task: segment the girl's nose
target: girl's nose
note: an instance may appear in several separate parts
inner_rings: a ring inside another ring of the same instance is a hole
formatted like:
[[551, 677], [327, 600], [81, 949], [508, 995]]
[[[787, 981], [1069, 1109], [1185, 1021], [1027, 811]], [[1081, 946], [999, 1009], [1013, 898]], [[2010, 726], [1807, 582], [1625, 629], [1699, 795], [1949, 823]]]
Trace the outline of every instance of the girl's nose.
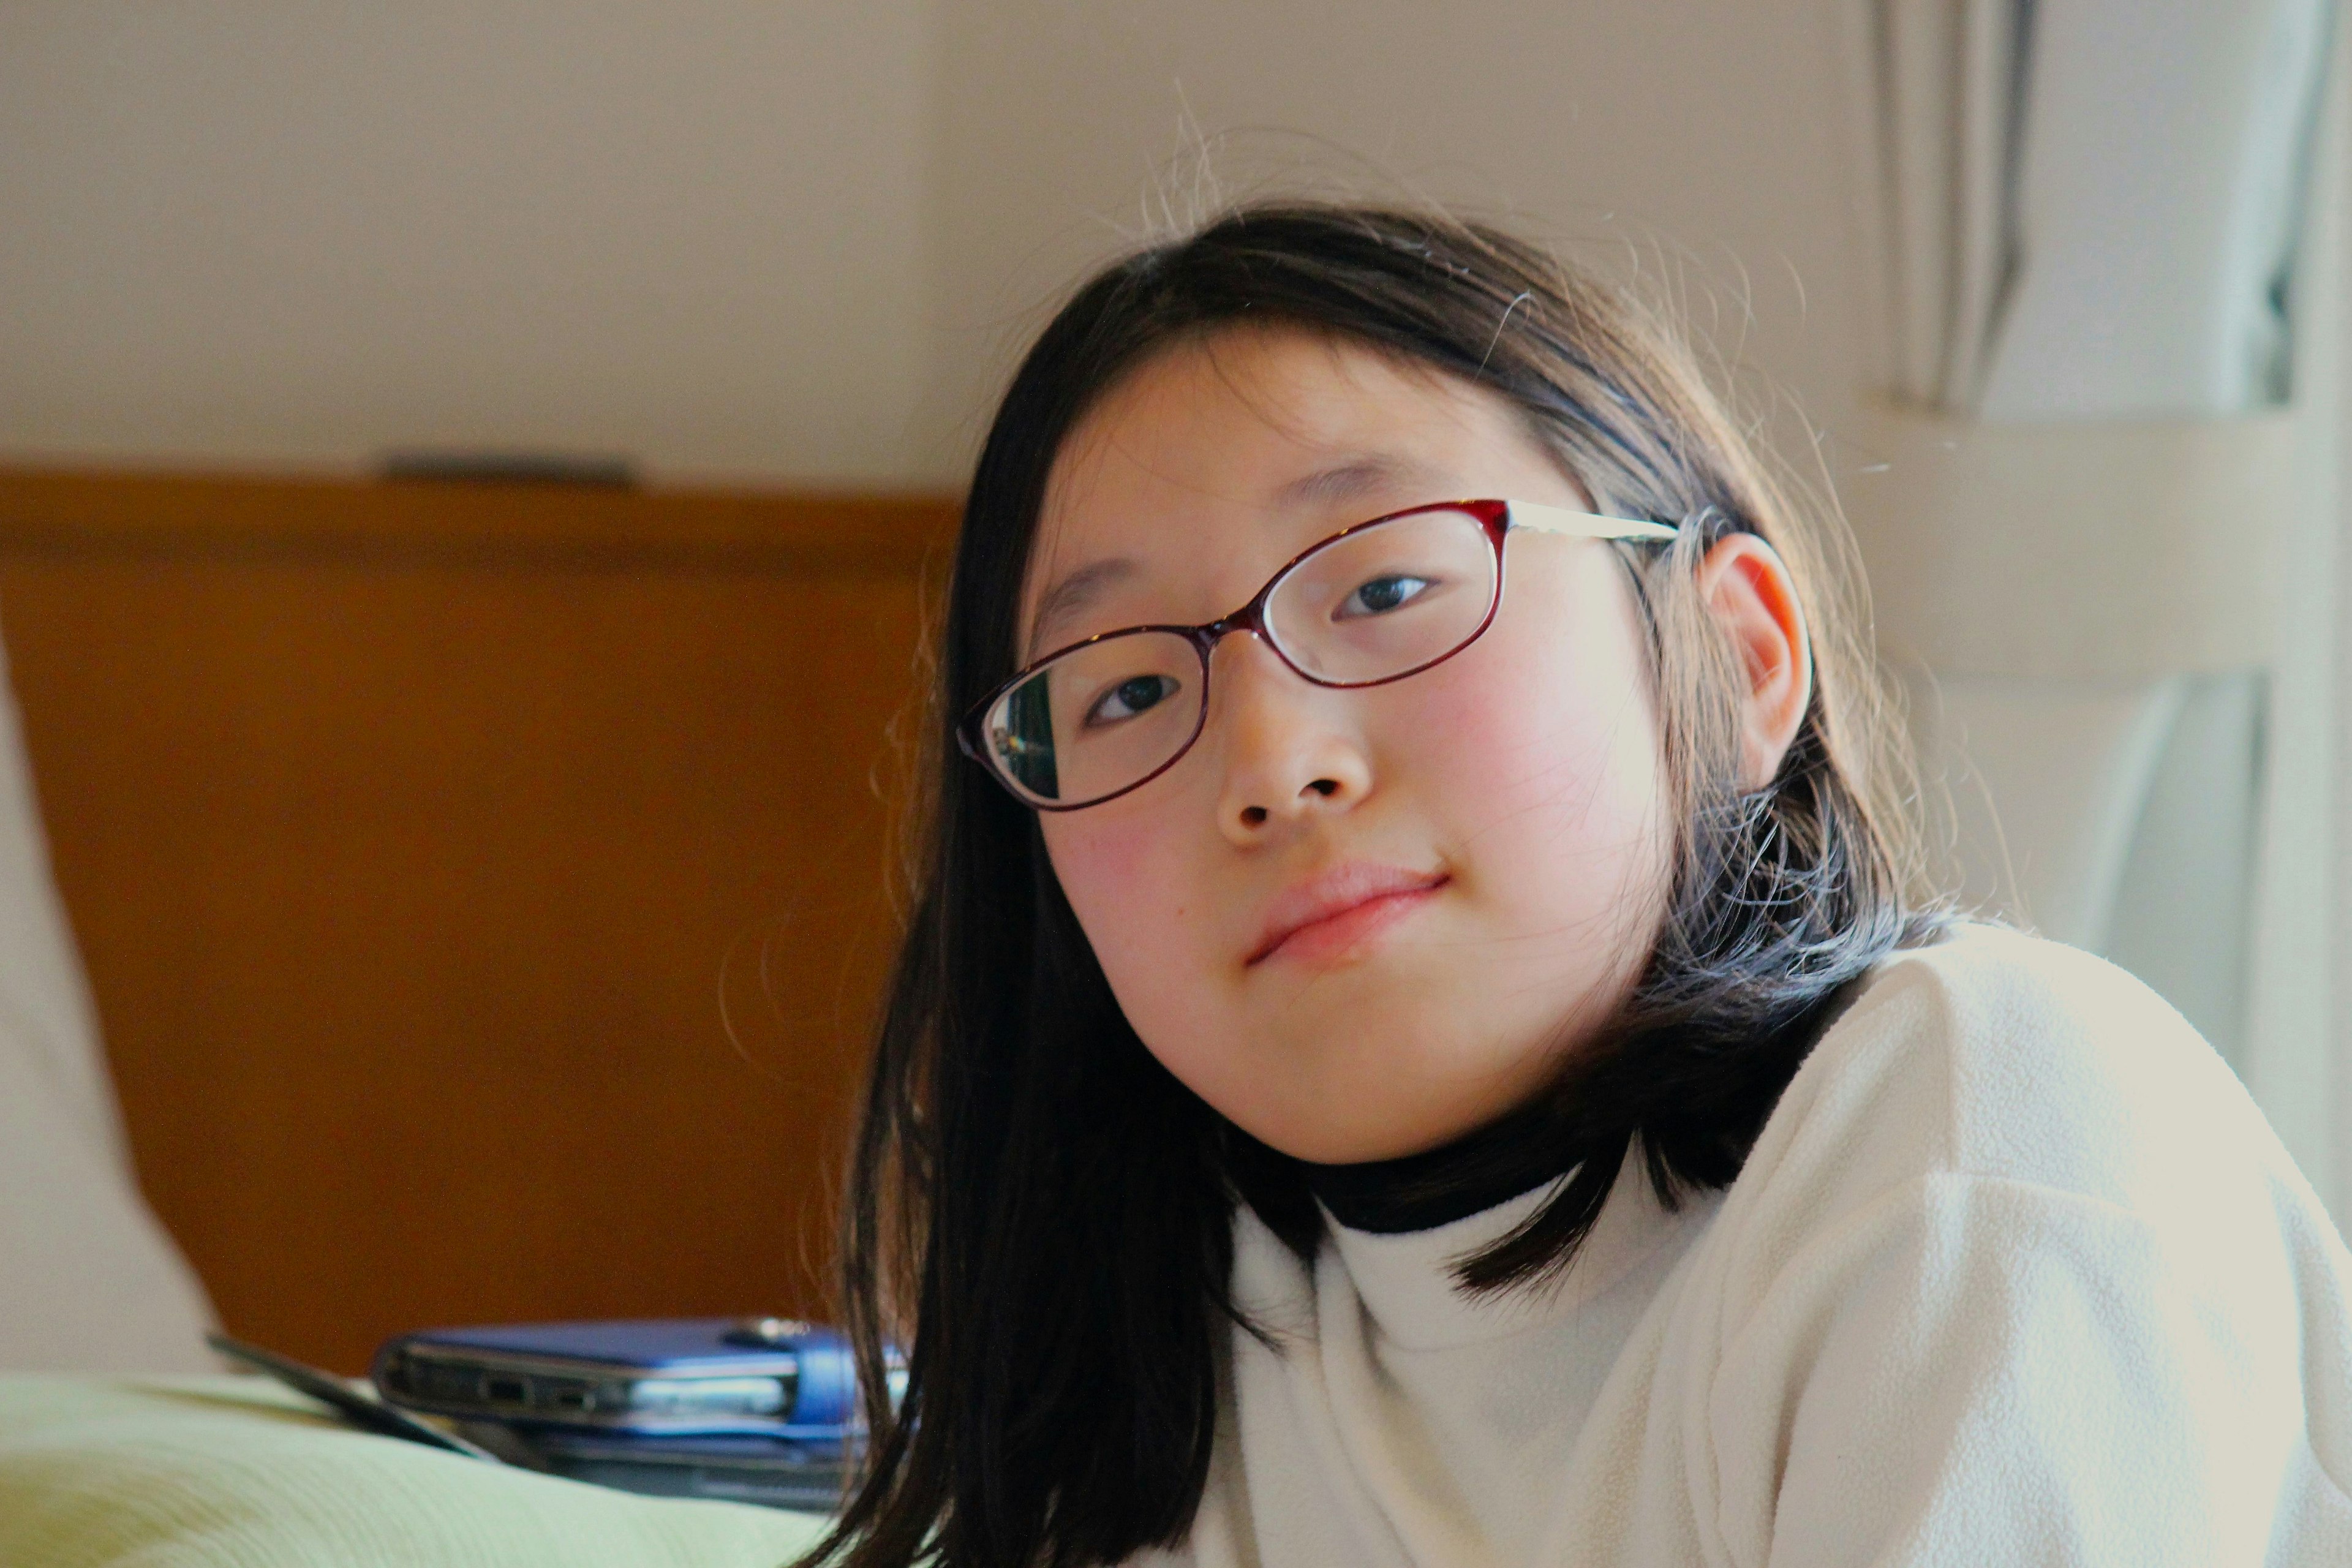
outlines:
[[1223, 661], [1213, 690], [1212, 722], [1224, 773], [1218, 810], [1220, 829], [1236, 846], [1255, 846], [1316, 815], [1349, 810], [1370, 791], [1373, 776], [1361, 736], [1346, 720], [1355, 706], [1352, 693], [1316, 687], [1291, 671], [1256, 636], [1230, 637], [1219, 651]]

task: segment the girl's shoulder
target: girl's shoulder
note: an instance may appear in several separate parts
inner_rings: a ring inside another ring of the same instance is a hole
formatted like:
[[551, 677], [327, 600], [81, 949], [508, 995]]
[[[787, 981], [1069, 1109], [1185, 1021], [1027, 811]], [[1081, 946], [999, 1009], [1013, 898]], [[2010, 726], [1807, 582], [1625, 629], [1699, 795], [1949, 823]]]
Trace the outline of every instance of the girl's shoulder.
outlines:
[[1735, 1197], [1820, 1218], [1915, 1183], [1986, 1182], [2116, 1206], [2150, 1221], [2285, 1199], [2315, 1211], [2317, 1202], [2230, 1067], [2182, 1016], [2139, 980], [2097, 956], [2002, 927], [1965, 922], [1936, 942], [1885, 959], [1816, 1045], [1767, 1123], [1735, 1188]]
[[1695, 1508], [1758, 1560], [1904, 1555], [1947, 1558], [2213, 1561], [2337, 1561], [2351, 1511], [2340, 1479], [2352, 1474], [2352, 1422], [2342, 1396], [2352, 1358], [2352, 1255], [2227, 1064], [2148, 987], [2095, 957], [2010, 931], [1974, 925], [1883, 963], [1799, 1069], [1685, 1268], [1658, 1364], [1677, 1381]]

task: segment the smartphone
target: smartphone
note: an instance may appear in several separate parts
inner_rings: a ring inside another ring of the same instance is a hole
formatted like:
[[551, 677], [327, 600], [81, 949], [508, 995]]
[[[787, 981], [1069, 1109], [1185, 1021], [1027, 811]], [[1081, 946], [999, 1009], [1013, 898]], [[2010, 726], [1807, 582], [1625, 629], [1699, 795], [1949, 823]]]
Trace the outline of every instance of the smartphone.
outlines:
[[838, 1331], [796, 1320], [715, 1318], [565, 1322], [434, 1330], [396, 1337], [379, 1350], [371, 1373], [381, 1394], [394, 1405], [468, 1421], [642, 1436], [739, 1436], [837, 1446], [848, 1440], [857, 1418], [854, 1365], [850, 1344]]

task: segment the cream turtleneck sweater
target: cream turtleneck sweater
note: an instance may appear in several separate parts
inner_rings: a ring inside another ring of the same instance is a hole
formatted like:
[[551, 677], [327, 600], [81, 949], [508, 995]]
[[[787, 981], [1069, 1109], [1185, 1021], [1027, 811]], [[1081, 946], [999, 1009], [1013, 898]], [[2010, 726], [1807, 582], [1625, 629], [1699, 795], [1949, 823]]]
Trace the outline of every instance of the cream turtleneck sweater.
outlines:
[[1732, 1187], [1669, 1214], [1634, 1176], [1622, 1177], [1585, 1248], [1555, 1288], [1475, 1302], [1452, 1288], [1447, 1262], [1506, 1233], [1548, 1194], [1538, 1191], [1436, 1230], [1384, 1237], [1335, 1226], [1310, 1271], [1245, 1213], [1237, 1237], [1235, 1299], [1276, 1342], [1234, 1335], [1208, 1489], [1187, 1547], [1160, 1561], [1214, 1568], [1763, 1565], [2352, 1563], [2352, 1256], [2227, 1066], [2146, 987], [2092, 957], [2008, 931], [1969, 927], [1935, 947], [1890, 959], [1811, 1052]]

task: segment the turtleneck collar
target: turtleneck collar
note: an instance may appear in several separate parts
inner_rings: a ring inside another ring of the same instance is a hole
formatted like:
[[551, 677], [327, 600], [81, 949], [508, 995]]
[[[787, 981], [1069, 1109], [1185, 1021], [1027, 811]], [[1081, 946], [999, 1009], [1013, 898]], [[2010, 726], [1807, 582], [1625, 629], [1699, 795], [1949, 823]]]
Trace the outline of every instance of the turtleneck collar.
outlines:
[[1436, 1228], [1483, 1212], [1550, 1183], [1574, 1167], [1579, 1156], [1547, 1117], [1523, 1111], [1437, 1149], [1393, 1159], [1350, 1164], [1298, 1164], [1307, 1187], [1335, 1221], [1349, 1228], [1375, 1235], [1398, 1235]]
[[1598, 1221], [1566, 1270], [1552, 1278], [1481, 1296], [1466, 1292], [1454, 1272], [1464, 1259], [1500, 1240], [1533, 1215], [1558, 1189], [1551, 1182], [1473, 1215], [1425, 1230], [1381, 1235], [1335, 1224], [1318, 1269], [1318, 1294], [1335, 1289], [1339, 1268], [1381, 1336], [1402, 1350], [1431, 1350], [1493, 1341], [1562, 1319], [1612, 1288], [1676, 1239], [1695, 1237], [1720, 1205], [1720, 1193], [1707, 1193], [1670, 1212], [1660, 1203], [1638, 1158], [1625, 1161]]

